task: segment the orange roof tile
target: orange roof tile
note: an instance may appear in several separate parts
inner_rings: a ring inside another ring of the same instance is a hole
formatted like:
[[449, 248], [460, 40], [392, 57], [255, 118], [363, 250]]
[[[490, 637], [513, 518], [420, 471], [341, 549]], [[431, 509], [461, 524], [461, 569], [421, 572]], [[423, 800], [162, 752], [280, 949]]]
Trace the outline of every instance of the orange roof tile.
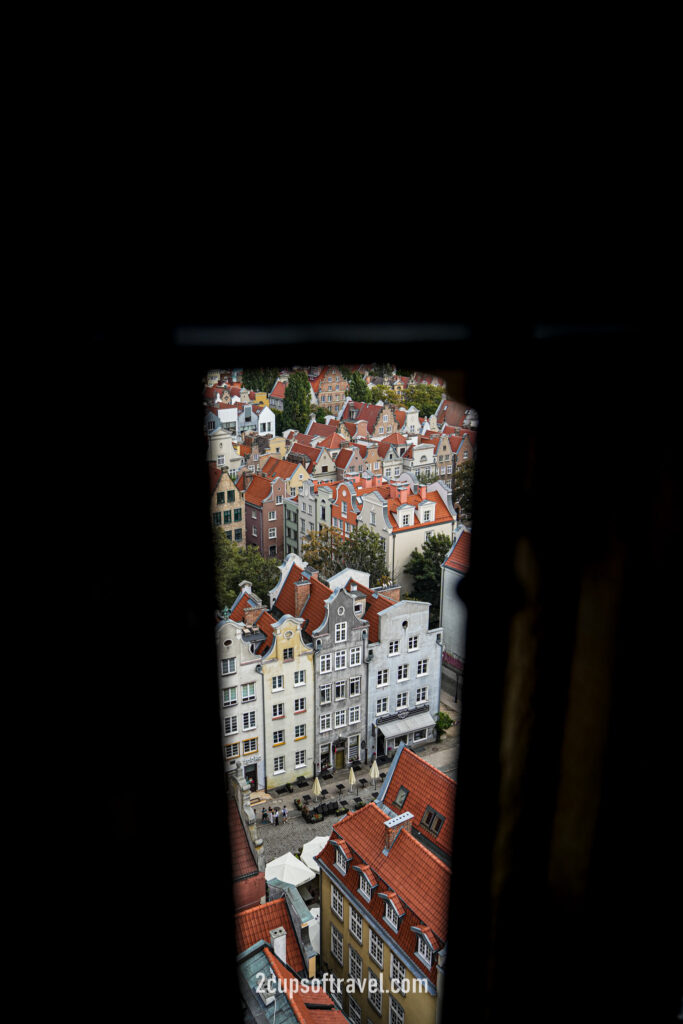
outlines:
[[264, 948], [265, 955], [276, 977], [278, 990], [284, 990], [287, 994], [287, 998], [298, 1024], [348, 1024], [348, 1020], [337, 1007], [332, 998], [322, 986], [318, 991], [310, 990], [306, 991], [299, 985], [290, 984], [296, 977], [269, 948]]
[[[457, 785], [455, 781], [408, 748], [404, 746], [394, 766], [386, 792], [382, 802], [396, 813], [410, 812], [413, 816], [413, 828], [422, 834], [444, 852], [450, 855], [452, 851], [454, 818], [454, 808]], [[428, 806], [444, 817], [444, 822], [436, 837], [420, 824]], [[400, 809], [394, 802], [399, 790], [403, 786], [408, 792]]]
[[465, 574], [469, 570], [470, 558], [471, 534], [469, 530], [464, 530], [456, 539], [443, 565], [460, 573]]
[[235, 914], [235, 932], [236, 950], [238, 954], [261, 940], [271, 944], [270, 931], [279, 927], [284, 928], [287, 934], [286, 947], [287, 964], [297, 973], [304, 970], [303, 958], [298, 944], [294, 927], [287, 906], [286, 901], [283, 897]]
[[273, 481], [259, 476], [254, 476], [249, 486], [245, 492], [245, 501], [258, 506], [262, 505], [263, 501], [267, 499], [271, 491]]

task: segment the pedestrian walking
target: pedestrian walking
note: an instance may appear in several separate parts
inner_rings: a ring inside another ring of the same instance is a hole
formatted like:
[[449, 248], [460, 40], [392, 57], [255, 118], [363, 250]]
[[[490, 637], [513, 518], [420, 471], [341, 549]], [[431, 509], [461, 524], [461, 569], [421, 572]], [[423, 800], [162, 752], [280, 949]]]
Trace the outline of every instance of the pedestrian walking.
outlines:
[[287, 809], [285, 805], [283, 805], [282, 810], [282, 812], [283, 822], [287, 820]]
[[272, 825], [273, 823], [273, 812], [272, 807], [268, 807], [268, 813], [269, 821]]
[[277, 809], [276, 808], [274, 815], [274, 822], [277, 827], [279, 823], [279, 813]]

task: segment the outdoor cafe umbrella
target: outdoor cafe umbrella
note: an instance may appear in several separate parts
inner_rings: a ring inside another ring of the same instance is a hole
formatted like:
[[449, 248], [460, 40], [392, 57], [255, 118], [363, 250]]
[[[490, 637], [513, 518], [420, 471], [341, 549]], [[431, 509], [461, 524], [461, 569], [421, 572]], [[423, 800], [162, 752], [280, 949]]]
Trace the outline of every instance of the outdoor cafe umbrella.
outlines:
[[322, 794], [321, 789], [319, 778], [316, 776], [313, 784], [312, 791], [313, 795], [319, 798]]
[[350, 787], [355, 785], [357, 786], [356, 780], [354, 772], [353, 767], [351, 767], [349, 775], [349, 785]]
[[314, 859], [324, 848], [329, 840], [329, 836], [316, 836], [304, 845], [300, 856], [301, 862], [317, 874], [321, 872], [317, 861]]
[[370, 771], [370, 776], [373, 781], [377, 781], [380, 776], [378, 765], [376, 760], [373, 761]]

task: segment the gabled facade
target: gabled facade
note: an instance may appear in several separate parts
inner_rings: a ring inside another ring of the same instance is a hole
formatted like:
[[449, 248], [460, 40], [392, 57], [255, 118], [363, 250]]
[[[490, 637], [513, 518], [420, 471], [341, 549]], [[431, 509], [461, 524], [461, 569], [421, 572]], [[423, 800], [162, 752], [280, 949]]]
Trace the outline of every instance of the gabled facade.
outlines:
[[315, 715], [313, 648], [302, 636], [302, 619], [289, 615], [284, 615], [272, 625], [272, 645], [262, 656], [265, 720], [265, 747], [267, 788], [271, 789], [295, 782], [298, 776], [311, 777], [314, 772]]
[[284, 514], [283, 505], [286, 492], [286, 481], [278, 476], [270, 479], [260, 476], [253, 476], [244, 492], [246, 543], [257, 546], [262, 556], [268, 558], [274, 557], [280, 559], [284, 557]]
[[[252, 789], [265, 789], [264, 733], [263, 728], [263, 691], [262, 676], [257, 670], [262, 660], [256, 650], [259, 645], [250, 634], [245, 634], [244, 623], [228, 616], [223, 617], [216, 625], [216, 638], [220, 709], [223, 725], [224, 758], [226, 771], [236, 771], [238, 764], [244, 765], [245, 776]], [[231, 615], [240, 600], [244, 600], [242, 594], [231, 610]]]
[[216, 463], [219, 468], [226, 467], [230, 473], [237, 473], [242, 463], [242, 456], [233, 443], [234, 439], [226, 429], [220, 427], [208, 434], [208, 440], [207, 461]]
[[335, 416], [339, 413], [344, 403], [348, 387], [348, 383], [338, 368], [333, 366], [325, 366], [317, 377], [311, 383], [316, 396], [317, 404]]
[[309, 479], [309, 475], [304, 465], [300, 463], [294, 462], [268, 454], [261, 457], [261, 474], [267, 478], [272, 479], [278, 477], [283, 479], [286, 484], [286, 497], [293, 497], [302, 492], [303, 486]]
[[244, 498], [230, 474], [227, 467], [218, 468], [214, 463], [209, 463], [211, 496], [210, 501], [210, 513], [212, 525], [221, 528], [228, 539], [236, 542], [240, 547], [244, 547], [246, 542], [245, 537]]
[[434, 445], [424, 440], [407, 448], [403, 458], [403, 464], [405, 469], [415, 474], [418, 480], [433, 475], [435, 471], [435, 452]]

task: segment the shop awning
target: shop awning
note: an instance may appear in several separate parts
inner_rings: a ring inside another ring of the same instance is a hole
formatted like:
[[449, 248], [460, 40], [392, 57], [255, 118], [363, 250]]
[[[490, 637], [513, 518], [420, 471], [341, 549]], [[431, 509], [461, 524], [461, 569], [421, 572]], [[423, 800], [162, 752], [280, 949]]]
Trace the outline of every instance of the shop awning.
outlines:
[[401, 719], [397, 719], [384, 723], [377, 723], [377, 728], [383, 733], [384, 737], [388, 739], [412, 732], [430, 727], [435, 725], [435, 720], [429, 712], [420, 712], [420, 713]]

